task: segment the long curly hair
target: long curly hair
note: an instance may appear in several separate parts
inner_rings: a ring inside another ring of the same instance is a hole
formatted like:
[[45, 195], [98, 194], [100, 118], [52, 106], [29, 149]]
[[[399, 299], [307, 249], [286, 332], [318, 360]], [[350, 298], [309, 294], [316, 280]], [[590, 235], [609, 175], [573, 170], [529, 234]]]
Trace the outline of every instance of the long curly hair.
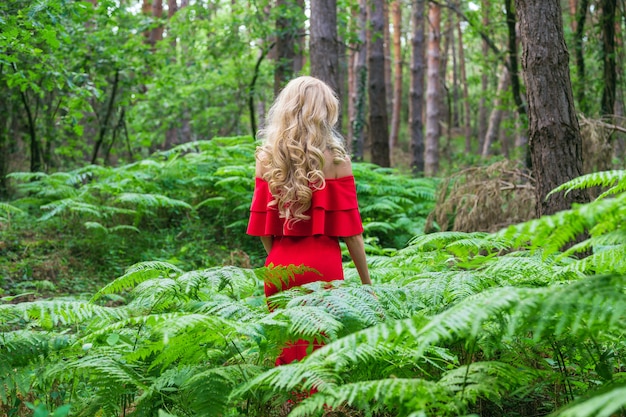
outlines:
[[340, 163], [347, 158], [342, 138], [333, 128], [338, 119], [339, 109], [339, 102], [332, 89], [321, 80], [308, 76], [302, 76], [291, 80], [279, 94], [269, 111], [266, 120], [266, 127], [257, 135], [265, 141], [257, 150], [257, 158], [266, 170], [262, 178], [267, 181], [274, 200], [270, 204], [278, 207], [280, 217], [285, 219], [287, 227], [291, 228], [296, 222], [310, 219], [305, 213], [310, 207], [313, 191], [321, 189], [326, 186], [323, 171], [325, 160], [324, 151], [330, 150], [333, 157], [333, 163]]

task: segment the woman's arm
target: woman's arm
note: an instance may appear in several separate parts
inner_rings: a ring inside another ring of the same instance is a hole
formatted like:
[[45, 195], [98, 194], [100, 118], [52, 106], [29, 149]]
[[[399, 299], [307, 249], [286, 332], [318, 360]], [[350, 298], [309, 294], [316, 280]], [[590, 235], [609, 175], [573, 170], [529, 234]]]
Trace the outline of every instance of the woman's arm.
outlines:
[[269, 255], [272, 245], [273, 241], [273, 237], [271, 236], [261, 236], [260, 238], [265, 249], [268, 255]]
[[351, 257], [355, 265], [363, 285], [371, 285], [372, 283], [369, 273], [366, 258], [363, 238], [362, 234], [343, 238], [346, 244]]

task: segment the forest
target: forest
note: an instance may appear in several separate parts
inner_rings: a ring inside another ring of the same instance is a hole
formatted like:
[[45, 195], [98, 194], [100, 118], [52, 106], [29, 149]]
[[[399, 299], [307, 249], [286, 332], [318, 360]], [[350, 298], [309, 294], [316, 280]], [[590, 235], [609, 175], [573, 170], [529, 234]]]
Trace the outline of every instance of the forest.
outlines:
[[[124, 416], [187, 417], [197, 416], [498, 417], [626, 417], [626, 76], [626, 0], [3, 0], [0, 9], [0, 417]], [[287, 281], [306, 266], [264, 267], [266, 253], [259, 239], [245, 234], [255, 181], [255, 153], [270, 105], [287, 82], [301, 74], [320, 78], [334, 90], [343, 108], [336, 127], [351, 157], [372, 285], [362, 285], [345, 243], [341, 243], [345, 280], [311, 283], [264, 297], [264, 282], [277, 275]], [[285, 343], [299, 339], [323, 344], [300, 361], [275, 367], [275, 361]]]

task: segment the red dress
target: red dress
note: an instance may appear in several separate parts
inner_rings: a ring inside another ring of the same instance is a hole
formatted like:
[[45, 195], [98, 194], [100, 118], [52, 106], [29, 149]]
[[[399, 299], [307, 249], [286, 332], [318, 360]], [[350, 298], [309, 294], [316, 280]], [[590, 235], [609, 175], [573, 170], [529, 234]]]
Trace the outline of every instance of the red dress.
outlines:
[[[327, 179], [324, 189], [313, 191], [310, 209], [305, 214], [312, 216], [309, 220], [297, 222], [289, 229], [284, 220], [280, 218], [276, 206], [267, 206], [274, 199], [265, 180], [256, 178], [247, 233], [254, 236], [272, 236], [273, 240], [270, 252], [264, 265], [272, 264], [276, 266], [303, 265], [312, 268], [320, 273], [306, 272], [283, 284], [282, 290], [316, 281], [343, 280], [342, 258], [338, 238], [357, 235], [363, 232], [362, 221], [359, 213], [354, 176], [348, 176], [335, 179]], [[306, 354], [307, 342], [300, 340], [285, 348], [277, 360], [277, 364], [289, 363], [303, 358]], [[266, 297], [280, 291], [275, 285], [265, 282]]]

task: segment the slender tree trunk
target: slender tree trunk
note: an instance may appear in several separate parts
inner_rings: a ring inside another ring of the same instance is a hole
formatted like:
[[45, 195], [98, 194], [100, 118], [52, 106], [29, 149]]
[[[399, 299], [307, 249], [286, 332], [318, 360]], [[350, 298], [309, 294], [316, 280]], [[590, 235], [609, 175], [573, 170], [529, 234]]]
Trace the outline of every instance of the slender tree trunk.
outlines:
[[413, 31], [411, 61], [411, 80], [409, 108], [410, 142], [410, 161], [411, 169], [414, 174], [420, 174], [424, 172], [424, 134], [423, 130], [424, 126], [423, 119], [424, 88], [425, 66], [424, 60], [425, 52], [425, 41], [424, 37], [425, 27], [425, 16], [424, 16], [426, 0], [415, 0], [413, 4], [412, 21]]
[[[151, 44], [154, 45], [158, 42], [163, 39], [163, 34], [164, 28], [162, 23], [159, 23], [158, 26], [152, 29], [151, 38]], [[163, 4], [162, 0], [154, 0], [152, 5], [152, 9], [153, 15], [156, 20], [160, 21], [163, 16]]]
[[[142, 13], [146, 18], [150, 18], [153, 15], [152, 10], [152, 4], [151, 0], [142, 0], [142, 10], [141, 8]], [[147, 30], [143, 32], [144, 42], [144, 43], [149, 44], [153, 46], [152, 39], [152, 32], [151, 30]]]
[[589, 0], [580, 0], [579, 8], [576, 17], [576, 29], [574, 39], [574, 52], [577, 75], [577, 81], [575, 85], [577, 99], [580, 110], [585, 114], [590, 110], [585, 96], [586, 88], [587, 88], [585, 78], [585, 66], [583, 46], [584, 30], [588, 7], [589, 7]]
[[491, 148], [493, 144], [497, 140], [504, 109], [502, 103], [502, 98], [509, 86], [510, 82], [510, 74], [507, 67], [505, 65], [500, 76], [496, 95], [493, 102], [493, 106], [489, 120], [489, 123], [486, 135], [483, 142], [482, 156], [486, 157], [491, 154]]
[[359, 0], [359, 10], [358, 19], [359, 33], [358, 31], [359, 43], [358, 49], [356, 52], [354, 72], [355, 73], [354, 100], [355, 113], [351, 123], [353, 130], [352, 154], [354, 161], [362, 161], [364, 153], [366, 114], [367, 84], [368, 71], [367, 70], [367, 56], [368, 42], [366, 34], [367, 20], [367, 0]]
[[369, 129], [372, 147], [372, 163], [385, 167], [390, 167], [389, 138], [385, 76], [384, 31], [384, 0], [371, 0], [369, 4], [371, 8], [368, 13], [370, 24], [370, 36], [368, 60], [369, 78], [369, 106], [370, 110]]
[[463, 93], [464, 121], [465, 147], [465, 151], [468, 156], [471, 152], [471, 141], [472, 137], [471, 124], [471, 111], [469, 94], [467, 80], [465, 61], [463, 40], [462, 31], [460, 23], [460, 19], [457, 19], [457, 28], [459, 52], [459, 62], [461, 82]]
[[577, 0], [569, 0], [570, 23], [570, 25], [572, 33], [576, 33], [577, 27], [576, 19], [577, 11]]
[[[27, 120], [28, 126], [27, 124], [30, 140], [30, 172], [38, 172], [42, 170], [41, 150], [39, 141], [37, 137], [36, 122], [36, 113], [34, 114], [28, 101], [28, 98], [25, 91], [20, 90], [20, 98], [26, 112]], [[17, 73], [17, 67], [14, 62], [12, 65], [13, 70]]]
[[391, 49], [392, 41], [391, 43], [390, 27], [389, 6], [390, 0], [384, 0], [383, 4], [384, 6], [384, 44], [385, 70], [385, 85], [387, 108], [387, 115], [392, 114], [393, 98], [392, 68], [393, 68], [391, 53], [392, 47]]
[[451, 109], [450, 122], [449, 127], [459, 128], [461, 115], [460, 117], [459, 77], [458, 64], [455, 38], [456, 24], [454, 21], [455, 17], [454, 13], [448, 13], [448, 20], [449, 30], [447, 34], [449, 37], [449, 42], [451, 51], [452, 65], [452, 86], [450, 107]]
[[439, 123], [440, 115], [440, 98], [441, 94], [440, 79], [440, 40], [441, 10], [439, 5], [433, 2], [429, 6], [428, 19], [429, 23], [428, 60], [427, 69], [428, 77], [427, 92], [426, 115], [426, 132], [425, 155], [425, 176], [433, 176], [437, 174], [439, 167], [439, 145], [440, 127]]
[[402, 60], [401, 37], [401, 23], [402, 17], [400, 0], [394, 0], [392, 4], [392, 18], [394, 30], [393, 36], [394, 66], [394, 76], [393, 103], [391, 127], [390, 140], [390, 150], [393, 155], [393, 150], [397, 145], [400, 125], [402, 104], [403, 64]]
[[563, 193], [554, 194], [547, 198], [548, 193], [561, 184], [582, 174], [582, 140], [575, 110], [568, 65], [569, 56], [567, 51], [563, 33], [563, 25], [559, 0], [515, 0], [523, 49], [522, 64], [529, 107], [529, 140], [532, 157], [533, 175], [536, 181], [537, 216], [552, 214], [571, 207], [572, 203], [584, 203], [589, 201], [588, 196], [584, 190], [573, 190], [567, 194]]
[[[305, 54], [304, 56], [305, 48], [306, 30], [303, 24], [298, 23], [298, 28], [296, 32], [295, 47], [295, 53], [293, 63], [293, 70], [295, 75], [299, 75], [304, 67], [305, 61]], [[304, 0], [296, 0], [298, 11], [301, 15], [304, 15], [305, 5]]]
[[517, 41], [515, 12], [512, 7], [512, 0], [505, 0], [505, 4], [506, 18], [508, 30], [508, 41], [509, 59], [508, 63], [513, 97], [516, 105], [516, 109], [522, 120], [526, 119], [526, 110], [521, 95], [521, 90], [519, 77], [518, 64]]
[[278, 16], [276, 23], [276, 29], [277, 33], [275, 45], [276, 59], [276, 64], [274, 70], [274, 92], [276, 97], [282, 89], [294, 76], [293, 70], [294, 66], [295, 52], [294, 53], [295, 44], [294, 37], [295, 23], [291, 17], [294, 5], [293, 0], [277, 0], [277, 9], [285, 11]]
[[[488, 126], [486, 99], [489, 87], [489, 73], [485, 67], [482, 71], [481, 80], [481, 93], [479, 105], [478, 126], [478, 131], [479, 145], [478, 152], [482, 151]], [[482, 7], [482, 24], [485, 29], [489, 28], [489, 16], [490, 0], [483, 0]], [[483, 58], [487, 59], [489, 51], [489, 46], [487, 41], [484, 37], [482, 40], [482, 50]]]
[[110, 98], [106, 111], [104, 119], [100, 126], [99, 136], [95, 144], [91, 160], [91, 165], [96, 163], [100, 147], [103, 145], [107, 130], [109, 121], [114, 111], [114, 105], [117, 91], [119, 84], [119, 76], [120, 70], [116, 69], [115, 75]]
[[601, 111], [602, 115], [614, 115], [617, 80], [615, 50], [615, 24], [616, 4], [616, 0], [601, 0], [601, 7], [602, 37], [602, 56], [603, 62], [604, 82], [601, 106]]

